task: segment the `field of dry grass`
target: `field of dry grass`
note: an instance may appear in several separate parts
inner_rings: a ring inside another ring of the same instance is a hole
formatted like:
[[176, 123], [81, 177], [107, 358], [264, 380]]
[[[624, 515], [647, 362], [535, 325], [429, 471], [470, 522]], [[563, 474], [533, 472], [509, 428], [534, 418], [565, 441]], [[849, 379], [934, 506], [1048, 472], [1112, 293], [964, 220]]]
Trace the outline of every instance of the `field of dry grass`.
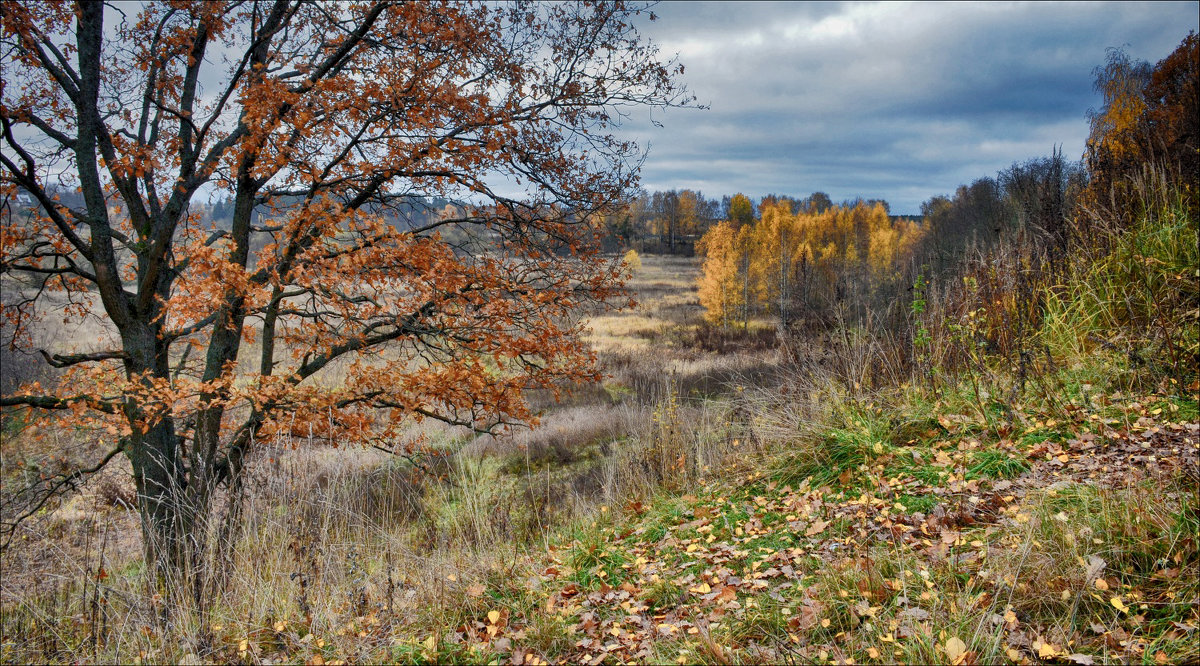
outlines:
[[[409, 460], [358, 446], [291, 436], [263, 444], [249, 466], [250, 480], [227, 560], [208, 564], [227, 577], [197, 598], [162, 598], [145, 575], [127, 468], [115, 466], [25, 525], [17, 541], [0, 555], [0, 662], [338, 663], [345, 662], [600, 663], [604, 662], [1029, 663], [1042, 660], [1176, 662], [1194, 660], [1200, 601], [1200, 509], [1196, 504], [1197, 400], [1193, 393], [1150, 387], [1131, 394], [1127, 371], [1109, 358], [1078, 359], [1040, 375], [1026, 398], [1001, 409], [996, 399], [1012, 381], [998, 368], [981, 368], [931, 387], [903, 382], [872, 391], [863, 380], [884, 349], [860, 330], [834, 346], [814, 339], [785, 351], [761, 333], [724, 338], [699, 326], [694, 260], [647, 256], [631, 283], [639, 306], [591, 320], [591, 335], [607, 377], [597, 386], [581, 386], [559, 404], [535, 395], [542, 425], [496, 438], [422, 425], [440, 452]], [[55, 432], [40, 445], [6, 422], [2, 469], [6, 486], [52, 466], [86, 461], [97, 445], [86, 433]]]
[[[630, 281], [637, 307], [591, 319], [589, 336], [608, 378], [598, 386], [578, 386], [561, 404], [533, 395], [542, 412], [540, 427], [499, 438], [478, 438], [452, 428], [423, 424], [424, 434], [444, 452], [408, 461], [349, 443], [330, 444], [295, 436], [262, 445], [249, 467], [252, 479], [226, 588], [205, 601], [208, 627], [169, 623], [142, 573], [139, 529], [128, 465], [121, 460], [25, 524], [3, 556], [3, 660], [170, 660], [190, 657], [171, 646], [186, 645], [206, 659], [249, 659], [229, 630], [252, 634], [281, 621], [318, 637], [305, 654], [339, 654], [356, 661], [378, 654], [376, 635], [386, 608], [388, 631], [418, 631], [412, 627], [450, 626], [463, 592], [501, 572], [539, 558], [560, 529], [702, 475], [726, 457], [731, 429], [731, 395], [773, 377], [774, 351], [716, 355], [691, 345], [701, 312], [695, 292], [697, 260], [648, 256]], [[86, 462], [105, 446], [92, 435], [57, 431], [39, 443], [8, 422], [3, 451], [3, 476], [9, 488], [41, 470]], [[38, 343], [55, 352], [88, 346], [107, 333], [98, 321], [73, 330], [55, 329]], [[46, 638], [39, 644], [16, 639], [31, 634]], [[346, 623], [367, 623], [366, 627], [347, 632]]]

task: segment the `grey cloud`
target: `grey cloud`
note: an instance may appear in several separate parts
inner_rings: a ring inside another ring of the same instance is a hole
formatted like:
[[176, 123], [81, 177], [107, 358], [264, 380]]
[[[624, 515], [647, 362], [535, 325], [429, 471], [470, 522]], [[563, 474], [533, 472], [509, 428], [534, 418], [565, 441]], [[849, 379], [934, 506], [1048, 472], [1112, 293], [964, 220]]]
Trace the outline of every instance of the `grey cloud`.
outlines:
[[1158, 4], [901, 4], [665, 3], [654, 10], [662, 17], [642, 30], [669, 53], [679, 52], [686, 81], [712, 110], [667, 112], [662, 130], [637, 121], [623, 130], [652, 148], [642, 176], [646, 188], [702, 188], [707, 194], [828, 191], [835, 199], [859, 196], [887, 198], [899, 212], [916, 212], [921, 201], [1019, 161], [1047, 154], [1058, 144], [1071, 159], [1080, 156], [1087, 131], [1086, 110], [1099, 103], [1091, 89], [1092, 69], [1103, 62], [1106, 47], [1127, 44], [1132, 56], [1155, 61], [1167, 55], [1196, 23], [1197, 2]]

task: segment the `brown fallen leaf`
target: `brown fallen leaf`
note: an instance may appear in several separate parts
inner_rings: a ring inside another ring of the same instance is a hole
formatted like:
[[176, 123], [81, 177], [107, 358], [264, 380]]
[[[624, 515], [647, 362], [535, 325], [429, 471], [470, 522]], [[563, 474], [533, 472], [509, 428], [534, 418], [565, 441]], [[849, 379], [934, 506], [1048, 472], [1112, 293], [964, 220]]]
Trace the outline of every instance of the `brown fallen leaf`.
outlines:
[[736, 599], [737, 595], [736, 590], [732, 585], [725, 585], [718, 590], [714, 599], [719, 603], [727, 603]]

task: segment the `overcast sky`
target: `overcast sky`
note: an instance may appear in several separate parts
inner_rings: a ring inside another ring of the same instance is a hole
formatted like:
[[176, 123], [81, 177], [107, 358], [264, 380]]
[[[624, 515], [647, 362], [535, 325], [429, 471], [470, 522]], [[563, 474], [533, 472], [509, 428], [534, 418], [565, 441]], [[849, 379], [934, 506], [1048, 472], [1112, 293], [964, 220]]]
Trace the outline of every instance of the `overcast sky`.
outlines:
[[918, 213], [921, 202], [1020, 161], [1049, 154], [1059, 144], [1068, 159], [1081, 158], [1088, 129], [1086, 111], [1100, 103], [1092, 88], [1092, 70], [1104, 61], [1106, 47], [1123, 46], [1132, 57], [1155, 62], [1168, 55], [1197, 24], [1197, 2], [1153, 3], [908, 4], [891, 2], [858, 4], [666, 2], [654, 8], [659, 20], [643, 25], [643, 33], [660, 45], [663, 55], [679, 54], [685, 81], [709, 110], [673, 110], [653, 115], [664, 127], [654, 127], [641, 116], [624, 128], [651, 149], [642, 173], [646, 190], [699, 189], [711, 198], [740, 191], [757, 198], [768, 193], [804, 195], [823, 190], [836, 201], [860, 196], [889, 200], [893, 213]]

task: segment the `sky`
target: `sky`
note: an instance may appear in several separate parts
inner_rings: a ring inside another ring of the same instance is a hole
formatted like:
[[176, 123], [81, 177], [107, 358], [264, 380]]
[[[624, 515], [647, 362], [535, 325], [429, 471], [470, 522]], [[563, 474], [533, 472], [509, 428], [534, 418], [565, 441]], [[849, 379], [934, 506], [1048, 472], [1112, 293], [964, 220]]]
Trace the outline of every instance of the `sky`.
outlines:
[[1019, 162], [1047, 155], [1058, 145], [1067, 159], [1080, 159], [1088, 132], [1087, 111], [1102, 104], [1092, 87], [1094, 68], [1104, 63], [1108, 47], [1123, 47], [1132, 58], [1155, 62], [1168, 55], [1197, 24], [1200, 3], [917, 3], [665, 2], [653, 8], [658, 19], [639, 27], [669, 57], [676, 54], [685, 68], [683, 80], [708, 110], [678, 109], [653, 112], [654, 127], [646, 113], [632, 118], [620, 130], [650, 150], [641, 175], [646, 190], [694, 189], [713, 199], [740, 191], [755, 198], [771, 193], [801, 196], [823, 190], [836, 202], [859, 197], [887, 199], [893, 214], [918, 214], [922, 202]]

